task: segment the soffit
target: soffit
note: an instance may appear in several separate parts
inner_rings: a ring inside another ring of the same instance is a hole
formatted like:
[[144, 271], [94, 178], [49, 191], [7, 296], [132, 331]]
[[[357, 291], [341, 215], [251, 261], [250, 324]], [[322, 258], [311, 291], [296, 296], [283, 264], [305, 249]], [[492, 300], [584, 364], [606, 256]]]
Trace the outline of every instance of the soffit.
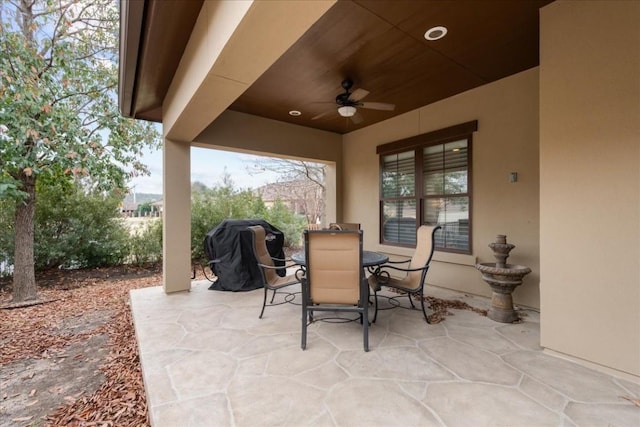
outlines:
[[[324, 15], [286, 52], [239, 97], [228, 108], [232, 110], [337, 133], [345, 133], [389, 118], [525, 70], [538, 65], [539, 8], [552, 0], [486, 1], [340, 0]], [[158, 0], [148, 0], [132, 104], [132, 116], [155, 121], [161, 121], [161, 105], [202, 4], [202, 0], [194, 0], [177, 3]], [[354, 81], [354, 88], [363, 88], [371, 92], [363, 101], [392, 103], [396, 105], [395, 111], [359, 110], [363, 120], [359, 125], [338, 115], [334, 99], [343, 90], [339, 83], [347, 77]], [[445, 38], [431, 42], [424, 39], [426, 29], [439, 25], [447, 26], [449, 32]], [[312, 120], [314, 116], [329, 110], [329, 114], [320, 119]], [[297, 118], [288, 114], [293, 109], [303, 113]]]
[[[138, 41], [138, 50], [128, 49], [120, 53], [120, 60], [129, 64], [129, 68], [121, 71], [121, 81], [124, 77], [126, 82], [133, 82], [133, 93], [129, 99], [129, 114], [126, 114], [126, 108], [122, 108], [125, 115], [145, 120], [160, 122], [162, 118], [162, 103], [179, 63], [202, 6], [204, 0], [186, 0], [179, 2], [160, 0], [123, 0], [121, 4], [121, 15], [124, 9], [136, 11], [130, 15], [139, 17], [142, 29]], [[127, 54], [133, 57], [128, 59]]]

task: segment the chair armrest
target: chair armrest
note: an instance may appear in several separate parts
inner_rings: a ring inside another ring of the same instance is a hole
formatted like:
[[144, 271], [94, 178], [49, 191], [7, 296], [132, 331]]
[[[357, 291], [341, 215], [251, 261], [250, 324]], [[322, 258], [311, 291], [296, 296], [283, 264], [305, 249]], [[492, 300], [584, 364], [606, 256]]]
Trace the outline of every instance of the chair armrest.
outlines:
[[429, 265], [417, 268], [410, 269], [408, 268], [402, 268], [390, 265], [384, 264], [377, 268], [372, 273], [373, 277], [374, 275], [378, 286], [382, 285], [386, 285], [389, 281], [391, 277], [389, 270], [394, 270], [403, 272], [407, 274], [411, 272], [428, 270]]
[[293, 261], [289, 258], [285, 258], [283, 259], [279, 258], [271, 257], [272, 260], [282, 262], [291, 262]]
[[259, 263], [256, 264], [262, 268], [264, 268], [276, 270], [284, 269], [292, 267], [299, 265], [294, 263], [288, 265], [278, 266], [272, 266]]
[[217, 258], [216, 259], [208, 261], [208, 265], [210, 266], [217, 263], [221, 262], [221, 259]]
[[[301, 265], [297, 263], [290, 258], [286, 258], [282, 259], [280, 258], [276, 258], [272, 257], [271, 259], [276, 262], [280, 262], [284, 263], [284, 265], [277, 268], [288, 268], [296, 266], [297, 266]], [[291, 264], [286, 264], [289, 263]]]
[[384, 264], [386, 265], [381, 266], [381, 268], [385, 268], [392, 269], [397, 271], [408, 272], [421, 271], [429, 268], [429, 265], [424, 266], [422, 267], [410, 269], [411, 268], [402, 268], [389, 265]]

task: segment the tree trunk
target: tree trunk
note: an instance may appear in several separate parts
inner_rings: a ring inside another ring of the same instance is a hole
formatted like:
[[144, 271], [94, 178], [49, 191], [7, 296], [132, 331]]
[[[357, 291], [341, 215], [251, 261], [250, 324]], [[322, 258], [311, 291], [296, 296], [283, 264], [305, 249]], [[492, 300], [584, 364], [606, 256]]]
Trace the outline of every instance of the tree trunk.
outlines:
[[29, 194], [23, 203], [19, 202], [16, 208], [15, 219], [15, 245], [12, 302], [21, 302], [37, 299], [37, 288], [35, 278], [34, 255], [34, 229], [35, 207], [36, 201], [35, 186], [36, 182], [35, 177], [21, 174], [20, 179], [22, 186], [22, 190]]

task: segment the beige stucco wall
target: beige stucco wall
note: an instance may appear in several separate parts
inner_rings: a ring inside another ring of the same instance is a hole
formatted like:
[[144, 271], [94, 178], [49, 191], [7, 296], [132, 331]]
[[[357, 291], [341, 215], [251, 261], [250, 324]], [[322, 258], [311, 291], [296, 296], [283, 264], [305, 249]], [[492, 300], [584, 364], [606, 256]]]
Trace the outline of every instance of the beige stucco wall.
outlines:
[[640, 1], [557, 1], [541, 10], [540, 114], [541, 220], [541, 343], [544, 347], [640, 376]]
[[[413, 251], [379, 244], [379, 160], [375, 150], [378, 145], [473, 120], [478, 120], [478, 131], [473, 134], [473, 169], [472, 173], [473, 197], [473, 252], [471, 256], [436, 253], [434, 263], [429, 273], [428, 282], [435, 285], [486, 296], [490, 296], [490, 287], [483, 282], [474, 266], [476, 262], [494, 262], [492, 251], [486, 246], [495, 239], [496, 234], [507, 234], [509, 242], [516, 245], [509, 259], [509, 263], [528, 265], [533, 271], [513, 294], [516, 303], [534, 307], [539, 307], [539, 213], [538, 196], [539, 186], [538, 163], [538, 72], [535, 68], [424, 107], [375, 125], [344, 135], [344, 221], [362, 223], [366, 248], [402, 255], [410, 255]], [[518, 172], [519, 181], [515, 183], [509, 183], [509, 172]]]

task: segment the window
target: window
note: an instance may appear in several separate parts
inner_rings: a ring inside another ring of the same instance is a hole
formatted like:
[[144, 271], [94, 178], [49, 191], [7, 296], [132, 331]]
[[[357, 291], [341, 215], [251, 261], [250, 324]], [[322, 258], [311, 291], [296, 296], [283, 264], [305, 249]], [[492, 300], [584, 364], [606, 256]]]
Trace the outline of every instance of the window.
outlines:
[[380, 243], [402, 246], [416, 246], [416, 229], [421, 224], [442, 226], [442, 232], [436, 234], [435, 246], [437, 250], [464, 253], [471, 253], [471, 144], [473, 131], [477, 130], [477, 120], [441, 130], [380, 146], [377, 151], [380, 156], [380, 222], [381, 226]]
[[410, 245], [416, 245], [416, 208], [415, 185], [415, 155], [413, 151], [383, 156], [381, 184], [382, 200], [382, 213], [384, 226], [383, 231], [383, 241], [387, 241]]

